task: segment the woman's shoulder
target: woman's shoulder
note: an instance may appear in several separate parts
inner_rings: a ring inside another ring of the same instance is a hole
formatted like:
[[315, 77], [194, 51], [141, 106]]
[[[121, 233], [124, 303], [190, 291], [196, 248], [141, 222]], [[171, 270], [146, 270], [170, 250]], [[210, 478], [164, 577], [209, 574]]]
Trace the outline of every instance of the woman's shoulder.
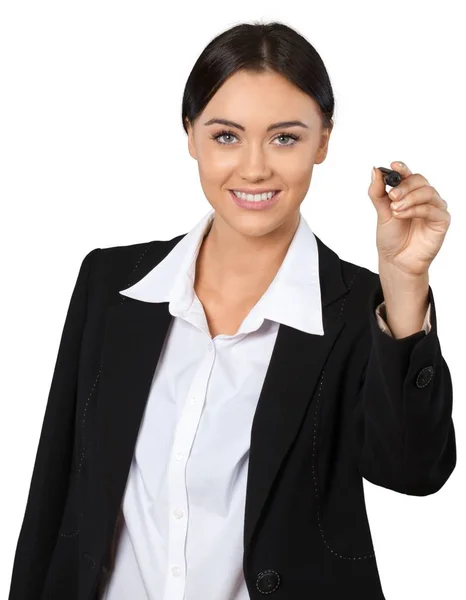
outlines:
[[380, 281], [379, 274], [371, 270], [366, 266], [352, 262], [346, 259], [341, 253], [324, 242], [321, 238], [314, 234], [317, 241], [319, 257], [319, 267], [321, 276], [325, 279], [325, 273], [327, 270], [338, 271], [347, 289], [354, 292], [358, 295], [371, 292], [374, 288], [378, 286]]
[[[101, 291], [106, 291], [105, 295], [113, 296], [130, 284], [143, 277], [163, 259], [185, 234], [182, 234], [167, 240], [151, 240], [130, 244], [96, 248], [90, 251], [86, 257], [92, 254], [92, 260], [89, 271], [89, 281], [93, 289], [97, 288]], [[121, 299], [120, 295], [116, 296]]]
[[358, 264], [342, 259], [340, 259], [341, 267], [344, 278], [348, 286], [351, 286], [353, 281], [357, 280], [365, 282], [363, 283], [371, 288], [378, 285], [380, 279], [378, 273], [373, 271], [366, 266]]
[[139, 268], [142, 262], [156, 260], [159, 255], [161, 259], [185, 234], [182, 234], [167, 240], [151, 240], [130, 244], [99, 248], [100, 252], [94, 261], [99, 265], [95, 267], [104, 271], [108, 275], [114, 272], [118, 274], [127, 271], [130, 267]]

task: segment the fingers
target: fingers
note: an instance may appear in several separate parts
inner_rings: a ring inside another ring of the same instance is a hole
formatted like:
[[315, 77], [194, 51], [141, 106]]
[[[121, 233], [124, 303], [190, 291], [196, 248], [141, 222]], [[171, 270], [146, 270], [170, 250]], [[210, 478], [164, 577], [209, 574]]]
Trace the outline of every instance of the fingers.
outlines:
[[[413, 206], [428, 203], [445, 210], [448, 204], [441, 198], [436, 189], [431, 186], [424, 186], [412, 190], [411, 192], [406, 193], [406, 190], [402, 190], [401, 195], [398, 195], [395, 201], [391, 203], [390, 208], [397, 210], [405, 210]], [[391, 191], [388, 196], [392, 198]]]
[[394, 215], [403, 212], [407, 216], [411, 217], [418, 216], [426, 218], [433, 217], [436, 221], [440, 218], [445, 219], [445, 215], [439, 216], [436, 211], [428, 208], [418, 209], [422, 205], [430, 205], [438, 210], [445, 212], [448, 205], [440, 196], [436, 189], [432, 186], [430, 186], [428, 180], [422, 175], [418, 173], [413, 174], [404, 162], [397, 161], [390, 163], [392, 168], [400, 173], [402, 177], [401, 183], [397, 186], [392, 188], [388, 194], [391, 201], [390, 207]]
[[428, 222], [441, 224], [442, 233], [447, 230], [451, 221], [451, 216], [449, 212], [444, 209], [430, 203], [425, 203], [423, 204], [415, 205], [400, 211], [392, 211], [394, 217], [404, 219], [421, 218]]
[[399, 172], [402, 177], [402, 180], [406, 178], [411, 175], [412, 175], [412, 173], [405, 163], [401, 161], [395, 161], [390, 163], [391, 168], [396, 171]]
[[408, 193], [414, 190], [425, 186], [429, 186], [429, 183], [425, 177], [419, 174], [412, 174], [401, 180], [403, 181], [397, 186], [392, 188], [388, 194], [390, 198], [395, 201], [399, 201], [404, 196]]
[[[407, 217], [419, 217], [437, 220], [446, 220], [450, 217], [447, 210], [448, 205], [440, 196], [436, 189], [432, 187], [424, 176], [418, 173], [413, 173], [406, 164], [400, 161], [392, 161], [390, 167], [400, 173], [402, 179], [400, 184], [392, 188], [387, 194], [382, 173], [375, 167], [376, 176], [369, 188], [369, 194], [380, 216], [389, 219], [391, 215], [398, 216], [402, 214]], [[419, 208], [424, 205], [432, 208]], [[437, 211], [444, 212], [441, 216]], [[391, 203], [387, 203], [387, 196]]]

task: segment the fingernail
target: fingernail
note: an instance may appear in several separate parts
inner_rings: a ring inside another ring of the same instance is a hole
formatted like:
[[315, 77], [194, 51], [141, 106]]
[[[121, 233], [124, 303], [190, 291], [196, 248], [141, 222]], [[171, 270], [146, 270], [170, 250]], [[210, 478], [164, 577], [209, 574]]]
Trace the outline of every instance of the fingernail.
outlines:
[[372, 169], [371, 178], [372, 182], [374, 182], [376, 178], [376, 172], [374, 166]]

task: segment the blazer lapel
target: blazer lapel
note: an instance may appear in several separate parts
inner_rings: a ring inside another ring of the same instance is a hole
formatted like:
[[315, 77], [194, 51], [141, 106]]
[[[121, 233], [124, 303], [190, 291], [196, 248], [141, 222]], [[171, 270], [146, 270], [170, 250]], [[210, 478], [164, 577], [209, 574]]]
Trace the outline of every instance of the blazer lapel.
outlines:
[[[281, 324], [274, 349], [259, 399], [252, 426], [244, 526], [244, 547], [247, 554], [261, 512], [281, 464], [299, 428], [328, 354], [344, 325], [338, 317], [339, 311], [329, 306], [349, 291], [342, 278], [340, 258], [317, 238], [319, 254], [319, 269], [325, 335], [312, 335]], [[168, 303], [147, 303], [125, 297], [123, 302], [108, 309], [102, 353], [102, 364], [97, 404], [96, 431], [98, 472], [102, 473], [105, 503], [100, 514], [105, 515], [104, 537], [108, 546], [110, 533], [114, 528], [122, 500], [138, 434], [154, 374], [172, 318], [168, 310]]]
[[246, 560], [257, 524], [275, 478], [291, 444], [297, 433], [308, 406], [313, 400], [313, 393], [328, 355], [345, 323], [339, 319], [340, 312], [334, 302], [343, 296], [348, 291], [341, 274], [341, 266], [339, 257], [316, 237], [319, 254], [319, 268], [323, 316], [324, 335], [310, 334], [281, 324], [259, 399], [252, 425], [245, 512], [244, 537], [244, 562]]
[[108, 518], [114, 523], [122, 498], [151, 384], [172, 316], [168, 310], [168, 303], [146, 303], [126, 297], [123, 302], [108, 309], [102, 357], [102, 365], [97, 415], [97, 432], [104, 487], [108, 503]]

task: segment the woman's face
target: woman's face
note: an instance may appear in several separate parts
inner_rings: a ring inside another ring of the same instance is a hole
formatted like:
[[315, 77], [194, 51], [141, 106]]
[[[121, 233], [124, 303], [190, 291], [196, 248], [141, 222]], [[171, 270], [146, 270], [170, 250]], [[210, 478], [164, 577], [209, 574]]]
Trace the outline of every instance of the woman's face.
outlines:
[[[227, 226], [246, 236], [263, 236], [277, 230], [294, 230], [298, 223], [300, 206], [309, 188], [314, 164], [319, 164], [325, 160], [331, 129], [323, 129], [317, 103], [310, 97], [279, 74], [271, 72], [255, 73], [240, 71], [229, 78], [214, 95], [192, 127], [188, 122], [188, 144], [190, 155], [198, 161], [200, 180], [205, 195], [215, 212], [215, 218], [222, 220], [222, 227]], [[277, 203], [269, 208], [257, 211], [240, 208], [231, 197], [230, 190], [239, 188], [254, 189], [282, 190]], [[285, 121], [301, 121], [305, 126], [280, 126], [268, 131], [269, 125]], [[236, 123], [227, 125], [211, 122], [217, 119], [224, 119]], [[223, 130], [231, 133], [219, 135]]]

